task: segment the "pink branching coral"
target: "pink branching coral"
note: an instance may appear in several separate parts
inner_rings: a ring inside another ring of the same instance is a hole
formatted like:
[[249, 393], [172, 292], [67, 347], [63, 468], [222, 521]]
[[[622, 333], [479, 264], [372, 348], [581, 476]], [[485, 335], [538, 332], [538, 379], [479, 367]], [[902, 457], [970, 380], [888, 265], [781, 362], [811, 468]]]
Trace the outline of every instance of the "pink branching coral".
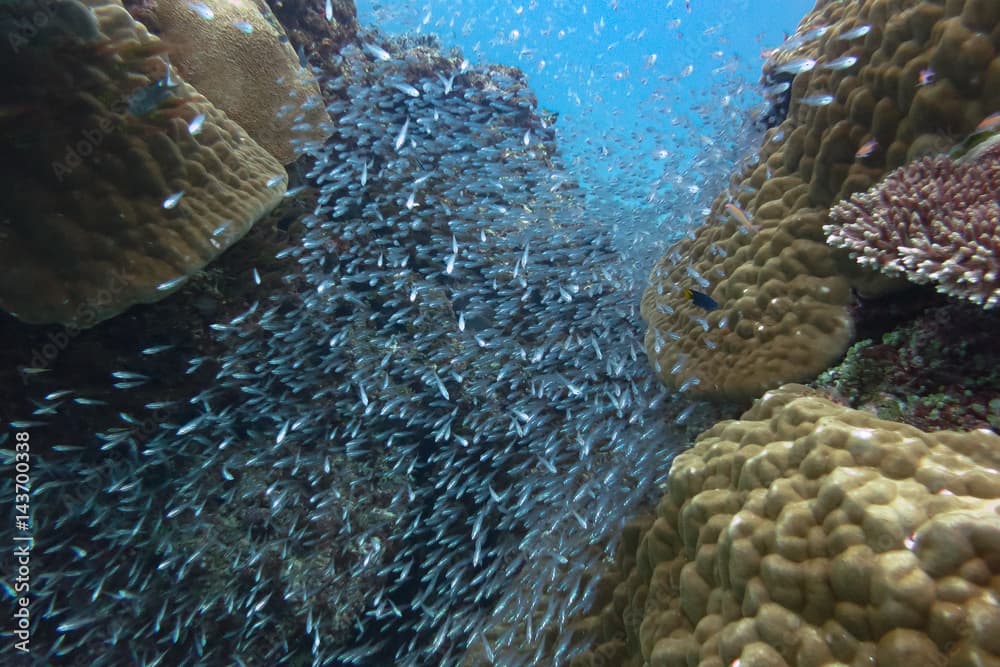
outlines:
[[894, 276], [903, 276], [916, 283], [935, 283], [939, 292], [971, 301], [988, 309], [1000, 304], [1000, 182], [1000, 141], [991, 139], [960, 159], [942, 155], [918, 159], [895, 170], [867, 192], [856, 194], [834, 206], [830, 212], [831, 224], [823, 227], [830, 245], [848, 249], [860, 264]]

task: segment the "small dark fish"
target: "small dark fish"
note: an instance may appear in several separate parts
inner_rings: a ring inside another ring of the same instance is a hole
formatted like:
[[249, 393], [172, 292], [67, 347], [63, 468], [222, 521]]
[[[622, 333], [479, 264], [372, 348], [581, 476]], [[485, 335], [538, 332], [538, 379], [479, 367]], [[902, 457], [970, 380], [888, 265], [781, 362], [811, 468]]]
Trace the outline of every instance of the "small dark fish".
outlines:
[[683, 297], [698, 306], [708, 311], [716, 310], [719, 306], [717, 302], [705, 293], [691, 289], [685, 289], [683, 292]]
[[145, 116], [156, 110], [165, 100], [174, 95], [174, 91], [180, 85], [172, 78], [168, 64], [165, 76], [161, 79], [153, 82], [135, 91], [128, 99], [128, 111], [135, 116]]

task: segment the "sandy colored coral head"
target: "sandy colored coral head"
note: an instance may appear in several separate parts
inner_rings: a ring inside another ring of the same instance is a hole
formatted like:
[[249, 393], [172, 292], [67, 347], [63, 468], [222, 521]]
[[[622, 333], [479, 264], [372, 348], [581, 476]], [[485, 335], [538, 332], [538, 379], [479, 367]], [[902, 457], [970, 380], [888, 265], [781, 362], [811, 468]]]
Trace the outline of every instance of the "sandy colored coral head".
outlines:
[[765, 394], [740, 420], [721, 422], [699, 436], [695, 446], [675, 458], [655, 522], [646, 530], [632, 559], [623, 559], [622, 583], [593, 626], [598, 637], [593, 651], [577, 658], [574, 666], [608, 664], [684, 667], [691, 665], [781, 665], [807, 667], [835, 664], [876, 664], [887, 667], [957, 664], [996, 664], [1000, 657], [996, 634], [1000, 619], [1000, 437], [991, 432], [926, 432], [832, 403], [801, 386], [789, 385]]
[[[653, 270], [641, 309], [648, 326], [645, 342], [648, 356], [660, 379], [670, 387], [704, 397], [747, 399], [784, 382], [808, 380], [837, 360], [852, 340], [853, 325], [849, 309], [851, 288], [867, 296], [885, 295], [906, 283], [856, 265], [843, 250], [825, 246], [829, 207], [835, 202], [872, 186], [885, 174], [954, 134], [955, 142], [1000, 105], [1000, 61], [988, 36], [997, 29], [1000, 15], [993, 4], [976, 0], [944, 3], [868, 0], [856, 3], [822, 2], [803, 20], [798, 31], [766, 64], [767, 73], [781, 73], [789, 95], [767, 119], [778, 124], [766, 132], [757, 155], [734, 179], [733, 187], [718, 196], [704, 225], [668, 251]], [[689, 289], [707, 294], [719, 307], [709, 311], [684, 297]], [[750, 226], [734, 219], [732, 206], [745, 213]]]
[[[168, 80], [163, 47], [114, 0], [63, 1], [53, 6], [69, 19], [46, 22], [36, 35], [16, 47], [6, 39], [0, 54], [9, 95], [0, 112], [0, 130], [7, 139], [2, 171], [4, 217], [0, 222], [0, 257], [5, 273], [0, 290], [0, 306], [25, 321], [88, 327], [137, 303], [149, 303], [164, 297], [239, 238], [281, 199], [288, 179], [282, 166], [239, 127], [172, 72]], [[5, 5], [2, 20], [9, 21], [53, 8], [52, 3], [27, 0]]]
[[304, 68], [283, 29], [262, 0], [203, 0], [193, 3], [182, 0], [158, 0], [154, 9], [156, 30], [170, 50], [171, 60], [183, 77], [248, 132], [250, 136], [284, 164], [292, 162], [311, 145], [320, 144], [332, 133], [332, 125], [318, 86], [310, 71]]

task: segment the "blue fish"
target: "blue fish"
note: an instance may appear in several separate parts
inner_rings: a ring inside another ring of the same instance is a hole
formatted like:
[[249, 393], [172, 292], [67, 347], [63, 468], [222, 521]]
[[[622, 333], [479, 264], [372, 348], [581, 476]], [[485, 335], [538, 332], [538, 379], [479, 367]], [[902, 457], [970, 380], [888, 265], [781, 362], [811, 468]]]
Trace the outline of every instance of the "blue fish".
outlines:
[[171, 76], [170, 68], [168, 63], [165, 76], [135, 91], [128, 99], [128, 111], [134, 116], [146, 116], [160, 107], [162, 103], [170, 97], [176, 95], [175, 91], [180, 84]]
[[712, 311], [718, 309], [719, 305], [716, 301], [706, 294], [692, 289], [685, 289], [683, 292], [683, 297], [698, 306], [708, 311]]

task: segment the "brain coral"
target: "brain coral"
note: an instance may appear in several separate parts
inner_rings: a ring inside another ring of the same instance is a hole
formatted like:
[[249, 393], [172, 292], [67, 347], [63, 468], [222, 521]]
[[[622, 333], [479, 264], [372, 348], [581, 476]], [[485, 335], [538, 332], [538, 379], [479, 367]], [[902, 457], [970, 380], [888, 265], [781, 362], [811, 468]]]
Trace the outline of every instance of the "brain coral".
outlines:
[[1000, 164], [1000, 142], [993, 138], [964, 157], [956, 159], [948, 155], [926, 156], [900, 167], [867, 192], [853, 195], [831, 209], [828, 242], [832, 245], [848, 249], [859, 263], [890, 275], [902, 275], [916, 283], [936, 283], [939, 292], [967, 299], [988, 309], [1000, 304]]
[[884, 666], [1000, 665], [1000, 437], [990, 432], [925, 432], [807, 395], [804, 386], [788, 385], [766, 394], [738, 421], [722, 421], [701, 435], [692, 449], [675, 458], [657, 515], [640, 540], [624, 539], [634, 549], [620, 559], [623, 578], [601, 615], [588, 621], [600, 640], [598, 646], [574, 660], [575, 667], [615, 664], [657, 667], [751, 667], [878, 664]]
[[[868, 0], [856, 3], [821, 3], [804, 19], [797, 34], [765, 67], [765, 72], [794, 72], [788, 118], [766, 134], [756, 160], [734, 179], [734, 187], [717, 198], [706, 224], [669, 250], [653, 269], [641, 308], [648, 325], [646, 351], [660, 378], [667, 384], [709, 398], [748, 398], [783, 382], [809, 379], [841, 355], [851, 339], [853, 326], [847, 310], [851, 287], [863, 293], [882, 293], [897, 284], [848, 260], [844, 251], [827, 248], [823, 230], [831, 203], [872, 186], [886, 172], [946, 138], [967, 135], [981, 118], [1000, 106], [1000, 60], [995, 57], [1000, 4], [978, 0], [946, 2]], [[720, 305], [710, 313], [682, 297], [686, 288], [705, 292]], [[749, 216], [751, 226], [739, 221], [727, 204], [738, 206]], [[933, 71], [929, 83], [921, 71]]]
[[[0, 59], [6, 79], [0, 106], [0, 127], [7, 149], [0, 170], [5, 211], [0, 223], [0, 260], [6, 272], [0, 292], [0, 306], [31, 324], [56, 322], [84, 327], [117, 314], [133, 304], [158, 301], [246, 233], [253, 223], [273, 208], [284, 194], [286, 177], [283, 167], [238, 126], [180, 79], [172, 89], [164, 85], [167, 68], [159, 41], [131, 18], [117, 0], [48, 3], [28, 0], [4, 5], [0, 23], [19, 39], [4, 39]], [[16, 32], [28, 17], [47, 15], [66, 17], [42, 22], [35, 32]]]

